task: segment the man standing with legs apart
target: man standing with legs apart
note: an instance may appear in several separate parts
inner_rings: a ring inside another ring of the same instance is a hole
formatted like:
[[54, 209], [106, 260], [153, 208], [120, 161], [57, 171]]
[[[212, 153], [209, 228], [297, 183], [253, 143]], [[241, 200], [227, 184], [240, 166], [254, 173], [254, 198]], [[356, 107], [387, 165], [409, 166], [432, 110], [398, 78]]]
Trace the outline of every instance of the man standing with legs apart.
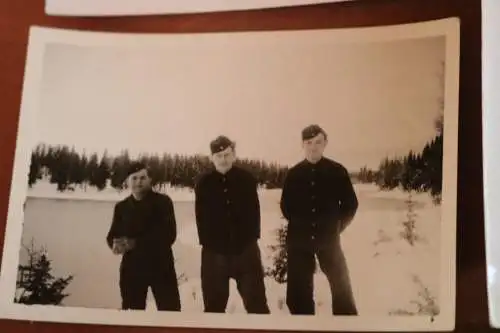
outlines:
[[132, 194], [115, 204], [112, 223], [107, 236], [107, 243], [114, 253], [123, 255], [120, 267], [120, 288], [122, 300], [122, 309], [145, 310], [148, 288], [151, 288], [159, 311], [180, 311], [181, 307], [177, 278], [174, 262], [173, 253], [171, 248], [177, 237], [176, 222], [172, 200], [168, 196], [152, 191], [151, 180], [146, 166], [140, 163], [133, 163], [128, 173], [127, 181]]
[[202, 247], [201, 270], [202, 289], [205, 312], [218, 313], [225, 313], [229, 296], [230, 278], [236, 279], [238, 290], [247, 313], [266, 314], [270, 312], [267, 303], [264, 281], [264, 273], [258, 241], [260, 237], [260, 205], [257, 190], [257, 183], [254, 177], [248, 172], [239, 167], [232, 165], [236, 160], [234, 143], [228, 138], [224, 136], [219, 136], [209, 144], [215, 169], [204, 174], [198, 179], [195, 190], [196, 199], [195, 204], [196, 219], [199, 241]]
[[311, 125], [302, 130], [302, 140], [306, 158], [290, 169], [285, 180], [281, 201], [282, 214], [289, 222], [286, 242], [288, 266], [287, 277], [287, 305], [292, 314], [314, 315], [315, 311], [313, 278], [317, 256], [321, 271], [326, 275], [330, 286], [332, 299], [332, 311], [334, 315], [358, 315], [354, 299], [347, 265], [340, 242], [340, 235], [346, 228], [354, 217], [358, 207], [358, 201], [347, 171], [342, 165], [322, 155], [328, 142], [326, 132], [317, 125]]

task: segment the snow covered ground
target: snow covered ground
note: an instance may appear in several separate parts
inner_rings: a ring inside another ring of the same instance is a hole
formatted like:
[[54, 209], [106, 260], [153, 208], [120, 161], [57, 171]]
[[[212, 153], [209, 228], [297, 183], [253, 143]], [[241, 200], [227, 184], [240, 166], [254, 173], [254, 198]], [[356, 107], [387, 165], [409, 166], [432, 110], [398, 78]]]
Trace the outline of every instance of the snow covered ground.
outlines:
[[[29, 197], [40, 198], [67, 199], [106, 201], [117, 201], [123, 199], [129, 194], [126, 190], [122, 191], [119, 191], [108, 185], [105, 189], [99, 191], [94, 187], [86, 187], [75, 186], [73, 191], [68, 191], [60, 192], [56, 190], [56, 186], [45, 179], [43, 179], [34, 184], [32, 188], [29, 189], [28, 194]], [[166, 187], [162, 192], [168, 194], [175, 201], [190, 201], [194, 200], [194, 191], [187, 189], [179, 189], [171, 187]]]
[[[433, 298], [439, 295], [440, 207], [433, 204], [431, 198], [426, 194], [414, 195], [416, 219], [416, 231], [420, 240], [412, 247], [400, 234], [403, 230], [403, 223], [407, 218], [407, 204], [408, 194], [397, 190], [382, 192], [374, 185], [356, 184], [355, 188], [360, 202], [358, 213], [351, 225], [342, 236], [342, 244], [348, 262], [353, 287], [360, 314], [377, 315], [416, 313], [419, 306], [430, 309], [432, 301], [421, 296], [426, 287]], [[202, 312], [202, 306], [199, 274], [186, 268], [182, 261], [188, 256], [194, 263], [198, 259], [199, 250], [192, 212], [185, 212], [182, 203], [194, 201], [193, 191], [168, 188], [165, 192], [173, 199], [180, 220], [187, 221], [180, 224], [176, 250], [179, 256], [176, 266], [179, 274], [186, 272], [187, 280], [180, 285], [183, 310]], [[56, 265], [66, 266], [59, 271], [72, 273], [77, 266], [71, 263], [63, 264], [64, 256], [58, 252], [66, 252], [66, 257], [72, 254], [67, 249], [75, 244], [48, 235], [46, 224], [58, 216], [55, 212], [42, 221], [40, 210], [33, 205], [33, 210], [25, 220], [25, 240], [31, 237], [48, 244], [49, 254]], [[272, 252], [268, 246], [277, 243], [276, 230], [285, 222], [281, 218], [278, 205], [280, 190], [259, 190], [262, 206], [262, 238], [260, 242], [265, 267], [272, 265]], [[89, 188], [86, 192], [77, 188], [74, 192], [60, 193], [55, 191], [55, 186], [46, 182], [38, 182], [28, 193], [29, 198], [48, 199], [63, 199], [68, 202], [93, 200], [108, 202], [116, 201], [126, 196], [126, 192], [121, 193], [109, 188], [101, 192]], [[94, 298], [106, 293], [103, 287], [95, 287], [95, 293], [81, 292], [86, 289], [84, 279], [85, 271], [80, 271], [69, 290], [71, 294], [66, 300], [67, 305], [85, 306], [89, 304], [113, 304], [117, 307], [118, 289], [114, 288], [113, 300], [99, 302]], [[100, 264], [103, 268], [101, 280], [116, 285], [118, 259], [102, 246], [99, 250], [82, 240], [80, 247], [85, 246], [92, 249], [89, 254], [100, 257]], [[315, 290], [318, 315], [331, 315], [331, 303], [329, 287], [324, 275], [319, 271], [315, 276]], [[289, 313], [284, 302], [286, 284], [280, 285], [270, 278], [266, 278], [267, 294], [272, 313]], [[244, 312], [241, 300], [232, 281], [228, 312]], [[107, 222], [94, 232], [103, 234], [108, 226]], [[155, 306], [150, 294], [148, 311], [155, 311]], [[109, 221], [109, 208], [105, 208], [107, 212]]]

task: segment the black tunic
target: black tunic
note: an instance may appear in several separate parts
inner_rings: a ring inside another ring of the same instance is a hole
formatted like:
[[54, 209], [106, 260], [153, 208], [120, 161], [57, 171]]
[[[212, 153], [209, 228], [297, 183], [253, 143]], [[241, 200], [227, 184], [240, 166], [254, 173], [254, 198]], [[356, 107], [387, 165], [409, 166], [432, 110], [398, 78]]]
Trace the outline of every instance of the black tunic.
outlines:
[[301, 161], [289, 170], [286, 177], [281, 198], [281, 210], [284, 217], [289, 221], [288, 230], [288, 240], [290, 244], [307, 245], [314, 243], [327, 243], [333, 241], [347, 225], [356, 213], [358, 206], [358, 201], [347, 171], [340, 163], [324, 157], [314, 165], [306, 160]]
[[106, 239], [109, 247], [112, 248], [113, 242], [113, 238], [124, 237], [133, 238], [136, 242], [135, 248], [123, 255], [122, 265], [144, 266], [150, 264], [161, 267], [162, 261], [170, 267], [171, 252], [171, 248], [177, 237], [176, 222], [172, 200], [167, 196], [153, 191], [149, 191], [142, 200], [137, 200], [131, 195], [119, 202], [115, 205], [112, 223]]
[[239, 167], [234, 166], [224, 175], [214, 169], [200, 176], [195, 187], [195, 193], [196, 197], [195, 204], [196, 220], [199, 242], [205, 248], [220, 254], [240, 254], [251, 243], [260, 238], [260, 207], [257, 189], [257, 181], [249, 172]]

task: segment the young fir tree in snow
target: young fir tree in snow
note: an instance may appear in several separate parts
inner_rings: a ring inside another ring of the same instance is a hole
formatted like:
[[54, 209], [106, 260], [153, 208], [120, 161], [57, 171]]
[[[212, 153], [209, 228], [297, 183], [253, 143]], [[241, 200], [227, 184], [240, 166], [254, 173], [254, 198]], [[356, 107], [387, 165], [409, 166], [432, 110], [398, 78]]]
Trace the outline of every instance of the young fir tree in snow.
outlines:
[[412, 192], [409, 192], [408, 199], [405, 201], [407, 205], [407, 210], [406, 219], [403, 223], [403, 229], [400, 234], [402, 238], [406, 240], [413, 247], [419, 239], [417, 232], [417, 228], [416, 223], [418, 215], [415, 211], [415, 202], [412, 197]]
[[425, 286], [421, 279], [417, 275], [413, 274], [411, 279], [414, 286], [416, 290], [415, 298], [409, 301], [408, 307], [400, 309], [393, 310], [389, 312], [389, 315], [400, 315], [412, 316], [421, 315], [430, 316], [432, 321], [440, 312], [440, 308], [436, 297], [427, 286]]
[[286, 283], [287, 279], [287, 255], [285, 245], [287, 233], [287, 226], [286, 224], [277, 230], [277, 245], [271, 245], [270, 248], [274, 255], [273, 258], [273, 263], [271, 267], [267, 268], [266, 275], [273, 278], [277, 283], [281, 284]]
[[18, 266], [19, 273], [16, 285], [17, 291], [14, 301], [17, 303], [27, 304], [56, 305], [62, 305], [63, 299], [70, 295], [63, 292], [73, 279], [73, 276], [61, 277], [57, 278], [52, 275], [52, 271], [51, 262], [48, 258], [46, 250], [40, 249], [35, 249], [33, 241], [31, 246], [25, 248], [28, 256], [27, 264]]

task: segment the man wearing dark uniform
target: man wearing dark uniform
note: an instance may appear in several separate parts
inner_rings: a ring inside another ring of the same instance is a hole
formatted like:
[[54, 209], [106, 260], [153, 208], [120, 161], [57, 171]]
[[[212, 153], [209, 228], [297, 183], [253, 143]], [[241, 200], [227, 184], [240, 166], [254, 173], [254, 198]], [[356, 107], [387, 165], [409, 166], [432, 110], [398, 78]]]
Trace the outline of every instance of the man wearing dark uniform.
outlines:
[[261, 314], [269, 313], [264, 282], [264, 273], [258, 241], [260, 237], [260, 205], [258, 196], [256, 179], [247, 171], [233, 165], [235, 158], [235, 145], [230, 139], [224, 136], [219, 136], [209, 144], [215, 169], [201, 175], [196, 183], [195, 192], [195, 208], [197, 229], [200, 245], [202, 246], [201, 273], [202, 290], [205, 312], [225, 313], [229, 296], [230, 278], [235, 279], [238, 291], [243, 301], [244, 307], [248, 313]]
[[167, 196], [153, 191], [151, 187], [151, 180], [145, 165], [138, 163], [133, 163], [128, 173], [128, 185], [133, 193], [115, 205], [111, 226], [107, 236], [107, 243], [114, 254], [122, 254], [120, 269], [120, 289], [122, 301], [122, 309], [144, 310], [146, 306], [146, 300], [149, 287], [151, 287], [158, 311], [177, 311], [181, 309], [176, 270], [174, 264], [173, 252], [171, 248], [177, 237], [176, 222], [172, 200]]
[[291, 168], [287, 174], [282, 192], [281, 205], [282, 214], [288, 222], [287, 241], [286, 241], [288, 265], [287, 278], [287, 305], [292, 314], [314, 315], [315, 311], [313, 278], [317, 256], [321, 271], [326, 275], [330, 286], [332, 299], [332, 311], [334, 315], [358, 315], [352, 291], [348, 269], [340, 241], [340, 235], [350, 223], [354, 217], [358, 207], [358, 201], [347, 170], [340, 164], [323, 156], [327, 141], [327, 135], [323, 129], [317, 125], [311, 125], [302, 130], [302, 140], [306, 158]]

